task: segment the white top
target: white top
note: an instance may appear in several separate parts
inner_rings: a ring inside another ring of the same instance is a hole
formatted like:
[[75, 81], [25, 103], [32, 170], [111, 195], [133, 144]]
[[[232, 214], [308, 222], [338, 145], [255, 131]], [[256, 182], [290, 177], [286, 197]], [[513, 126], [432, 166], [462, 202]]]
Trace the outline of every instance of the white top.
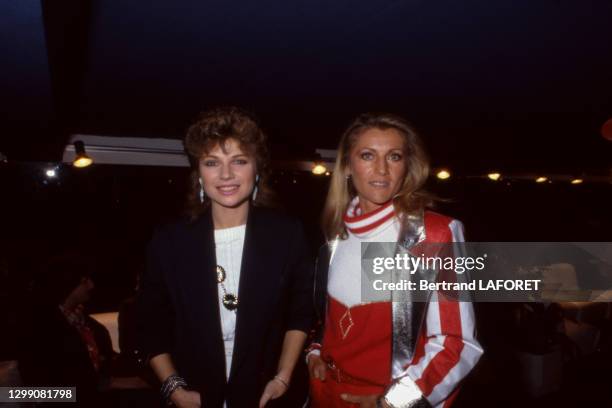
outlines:
[[[348, 238], [345, 240], [339, 240], [330, 263], [328, 274], [327, 294], [349, 308], [362, 303], [361, 276], [361, 242], [396, 242], [398, 238], [400, 230], [400, 224], [397, 217], [393, 217], [371, 231], [356, 235], [348, 231]], [[320, 355], [320, 350], [316, 349], [309, 352], [306, 357], [307, 364], [310, 355]]]
[[[226, 273], [226, 277], [223, 283], [227, 292], [238, 296], [238, 290], [246, 225], [241, 225], [236, 227], [214, 230], [215, 249], [217, 264], [223, 267]], [[230, 311], [224, 306], [222, 301], [224, 292], [221, 284], [218, 284], [219, 305], [222, 334], [224, 342], [226, 361], [226, 378], [229, 378], [233, 352], [235, 335], [236, 317], [236, 310]]]
[[361, 276], [361, 242], [396, 242], [400, 231], [400, 224], [397, 218], [393, 218], [369, 232], [358, 237], [349, 231], [347, 240], [339, 240], [330, 265], [328, 275], [328, 294], [346, 306], [351, 307], [362, 303]]

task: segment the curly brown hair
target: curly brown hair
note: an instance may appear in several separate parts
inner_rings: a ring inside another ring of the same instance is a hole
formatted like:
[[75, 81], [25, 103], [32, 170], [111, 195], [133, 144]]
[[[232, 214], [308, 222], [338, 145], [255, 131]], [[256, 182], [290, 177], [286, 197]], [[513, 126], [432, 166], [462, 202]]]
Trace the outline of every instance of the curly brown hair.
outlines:
[[224, 152], [226, 140], [233, 139], [237, 141], [244, 153], [255, 159], [256, 169], [259, 179], [257, 184], [258, 192], [253, 204], [259, 206], [270, 206], [273, 202], [273, 194], [268, 185], [270, 170], [269, 150], [267, 143], [267, 137], [260, 127], [257, 120], [253, 114], [237, 107], [222, 107], [202, 112], [197, 119], [189, 128], [184, 140], [184, 147], [191, 165], [190, 186], [188, 197], [188, 212], [192, 220], [197, 219], [210, 205], [210, 199], [206, 198], [201, 203], [199, 196], [200, 187], [199, 180], [199, 159], [219, 145]]

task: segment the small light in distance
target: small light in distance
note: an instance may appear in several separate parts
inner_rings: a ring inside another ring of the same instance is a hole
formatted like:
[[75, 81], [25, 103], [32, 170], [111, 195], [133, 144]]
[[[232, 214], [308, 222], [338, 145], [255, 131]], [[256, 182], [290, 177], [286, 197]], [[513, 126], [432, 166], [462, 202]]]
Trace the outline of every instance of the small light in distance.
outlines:
[[436, 177], [441, 180], [445, 180], [450, 178], [451, 176], [451, 174], [449, 170], [445, 169], [442, 169], [437, 172]]
[[312, 172], [315, 175], [321, 175], [326, 173], [327, 172], [327, 168], [322, 164], [320, 163], [318, 163], [313, 167]]

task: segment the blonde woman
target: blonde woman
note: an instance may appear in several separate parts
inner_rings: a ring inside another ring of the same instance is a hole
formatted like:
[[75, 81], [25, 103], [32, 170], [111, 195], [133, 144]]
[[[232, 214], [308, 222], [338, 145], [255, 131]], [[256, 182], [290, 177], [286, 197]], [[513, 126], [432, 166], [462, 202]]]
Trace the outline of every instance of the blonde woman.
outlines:
[[361, 242], [398, 242], [403, 249], [418, 244], [455, 242], [463, 240], [463, 225], [457, 220], [426, 210], [432, 199], [421, 189], [429, 174], [429, 164], [420, 139], [410, 125], [402, 118], [388, 114], [364, 114], [355, 119], [342, 136], [338, 150], [338, 155], [323, 215], [323, 227], [328, 241], [319, 254], [315, 283], [315, 300], [321, 324], [307, 357], [311, 379], [311, 402], [313, 407], [394, 407], [449, 406], [457, 394], [459, 383], [474, 366], [483, 352], [475, 337], [474, 312], [470, 302], [438, 301], [438, 292], [431, 293], [428, 303], [379, 301], [363, 303], [361, 297], [360, 275]]

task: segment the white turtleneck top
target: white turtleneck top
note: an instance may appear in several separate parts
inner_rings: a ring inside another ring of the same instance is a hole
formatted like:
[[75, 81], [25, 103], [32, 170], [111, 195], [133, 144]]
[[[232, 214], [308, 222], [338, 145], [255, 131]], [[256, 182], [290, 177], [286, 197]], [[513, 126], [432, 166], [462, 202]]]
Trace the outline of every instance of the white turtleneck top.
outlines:
[[361, 276], [361, 242], [396, 242], [400, 229], [400, 225], [397, 217], [393, 217], [384, 223], [369, 231], [360, 233], [356, 235], [349, 231], [347, 240], [339, 240], [330, 265], [328, 275], [328, 294], [346, 306], [349, 307], [362, 303]]

